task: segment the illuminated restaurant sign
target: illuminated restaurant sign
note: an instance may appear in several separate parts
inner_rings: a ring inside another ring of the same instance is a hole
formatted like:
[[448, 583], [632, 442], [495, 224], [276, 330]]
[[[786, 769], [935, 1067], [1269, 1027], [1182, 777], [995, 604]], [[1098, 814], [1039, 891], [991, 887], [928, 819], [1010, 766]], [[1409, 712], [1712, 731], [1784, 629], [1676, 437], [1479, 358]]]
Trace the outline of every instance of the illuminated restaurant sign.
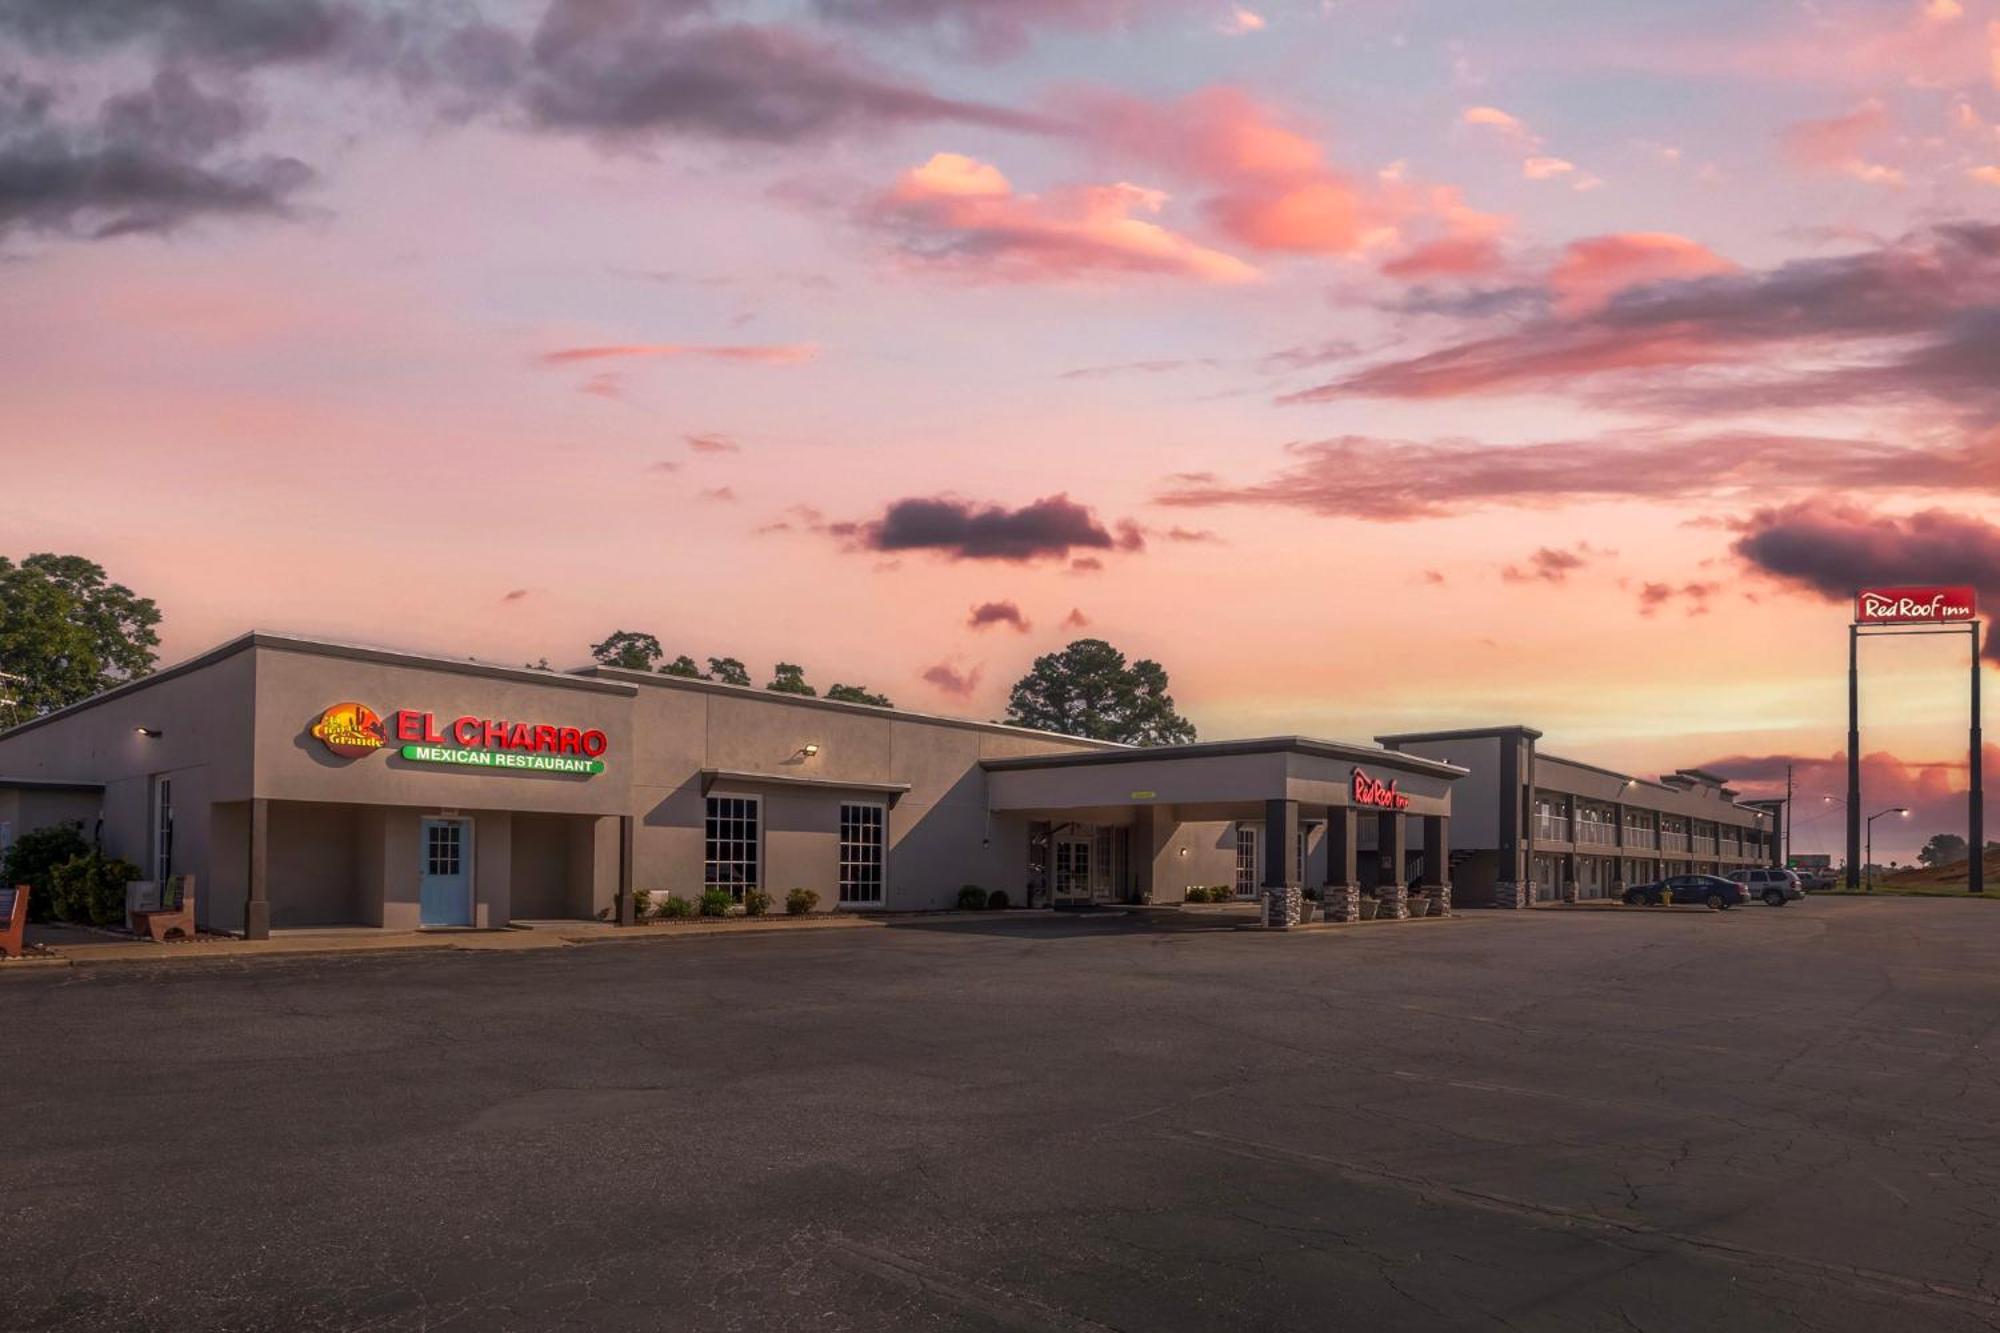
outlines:
[[1373, 778], [1357, 767], [1353, 772], [1352, 792], [1354, 804], [1393, 810], [1407, 810], [1411, 803], [1410, 798], [1399, 790], [1396, 779], [1385, 783]]
[[395, 710], [386, 720], [365, 705], [346, 701], [326, 709], [310, 732], [337, 756], [357, 759], [395, 742], [401, 758], [413, 762], [506, 770], [594, 775], [604, 771], [608, 738], [602, 730], [461, 716], [442, 726], [436, 714], [412, 709]]
[[1970, 621], [1976, 617], [1976, 591], [1971, 586], [1917, 586], [1864, 589], [1857, 594], [1856, 621], [1866, 624], [1944, 623]]

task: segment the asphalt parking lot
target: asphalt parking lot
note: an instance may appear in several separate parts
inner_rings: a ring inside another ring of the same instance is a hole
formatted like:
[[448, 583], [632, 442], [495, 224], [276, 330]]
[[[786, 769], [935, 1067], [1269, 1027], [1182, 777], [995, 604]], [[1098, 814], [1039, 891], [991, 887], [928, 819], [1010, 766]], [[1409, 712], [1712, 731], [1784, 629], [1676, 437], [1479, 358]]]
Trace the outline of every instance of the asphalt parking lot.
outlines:
[[1817, 898], [1782, 910], [1478, 913], [1457, 921], [1274, 936], [1158, 927], [1126, 918], [955, 921], [879, 930], [587, 946], [547, 953], [278, 960], [0, 975], [0, 1326], [9, 1329], [1193, 1329], [1956, 1330], [2000, 1327], [2000, 1094], [1992, 1040], [2000, 1014], [2000, 905]]

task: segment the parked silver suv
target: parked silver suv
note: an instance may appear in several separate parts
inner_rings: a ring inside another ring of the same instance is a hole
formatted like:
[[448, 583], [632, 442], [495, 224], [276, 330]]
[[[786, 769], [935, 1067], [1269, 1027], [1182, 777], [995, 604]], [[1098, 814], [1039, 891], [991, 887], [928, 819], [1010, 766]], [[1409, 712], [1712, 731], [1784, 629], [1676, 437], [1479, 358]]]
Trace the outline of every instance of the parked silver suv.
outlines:
[[1782, 868], [1756, 868], [1729, 872], [1726, 878], [1743, 885], [1747, 897], [1760, 897], [1768, 906], [1781, 907], [1790, 901], [1804, 898], [1804, 890], [1797, 872]]

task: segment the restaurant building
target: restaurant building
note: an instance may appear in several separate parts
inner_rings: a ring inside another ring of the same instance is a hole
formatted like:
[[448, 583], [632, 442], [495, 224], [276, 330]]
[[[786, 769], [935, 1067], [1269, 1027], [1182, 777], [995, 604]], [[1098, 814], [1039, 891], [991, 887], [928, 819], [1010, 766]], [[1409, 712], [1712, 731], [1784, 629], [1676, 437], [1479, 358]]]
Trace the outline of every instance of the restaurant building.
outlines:
[[952, 907], [968, 883], [1033, 906], [1180, 900], [1190, 885], [1221, 886], [1263, 904], [1268, 925], [1296, 921], [1305, 885], [1321, 886], [1333, 915], [1351, 915], [1364, 887], [1400, 904], [1409, 886], [1448, 901], [1453, 788], [1468, 775], [1463, 763], [1410, 750], [1289, 736], [1142, 749], [1006, 726], [602, 667], [570, 673], [514, 668], [255, 632], [99, 696], [0, 733], [0, 817], [19, 829], [70, 817], [152, 880], [193, 873], [201, 926], [260, 938], [273, 929], [357, 925], [392, 929], [482, 927], [549, 919], [631, 919], [636, 889], [691, 898], [707, 890], [817, 893], [819, 911]]
[[1741, 802], [1720, 775], [1684, 768], [1654, 781], [1546, 753], [1538, 747], [1542, 732], [1519, 725], [1384, 735], [1377, 742], [1398, 753], [1436, 758], [1467, 767], [1469, 774], [1456, 790], [1457, 838], [1449, 872], [1460, 905], [1512, 906], [1617, 897], [1629, 886], [1676, 874], [1716, 873], [1781, 863], [1780, 802]]

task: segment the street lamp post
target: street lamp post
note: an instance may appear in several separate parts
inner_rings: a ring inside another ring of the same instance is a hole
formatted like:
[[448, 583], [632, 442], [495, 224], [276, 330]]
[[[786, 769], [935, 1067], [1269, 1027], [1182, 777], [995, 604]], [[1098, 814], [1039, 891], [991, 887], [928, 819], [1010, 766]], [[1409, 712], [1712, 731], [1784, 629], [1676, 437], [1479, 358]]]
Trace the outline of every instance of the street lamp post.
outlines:
[[1873, 881], [1872, 836], [1872, 826], [1875, 820], [1890, 814], [1895, 814], [1907, 817], [1910, 812], [1907, 808], [1893, 807], [1868, 816], [1866, 822], [1866, 851], [1864, 865], [1866, 876], [1866, 891], [1872, 893]]

